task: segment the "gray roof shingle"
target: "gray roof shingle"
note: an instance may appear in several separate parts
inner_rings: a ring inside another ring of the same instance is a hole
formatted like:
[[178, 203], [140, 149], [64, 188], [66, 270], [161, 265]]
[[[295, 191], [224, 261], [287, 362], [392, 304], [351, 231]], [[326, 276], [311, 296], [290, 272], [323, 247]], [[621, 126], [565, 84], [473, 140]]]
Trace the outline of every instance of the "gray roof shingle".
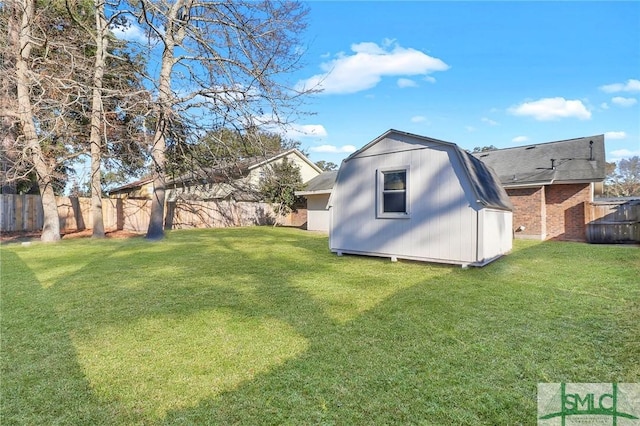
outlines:
[[296, 191], [296, 195], [309, 195], [313, 193], [324, 193], [329, 194], [333, 188], [336, 178], [338, 171], [326, 171], [308, 181], [304, 190], [300, 191]]
[[567, 140], [544, 143], [477, 153], [472, 154], [492, 168], [497, 174], [502, 184], [506, 187], [511, 187], [533, 185], [543, 185], [557, 183], [599, 182], [605, 179], [605, 161], [604, 134]]
[[513, 205], [506, 192], [500, 183], [498, 177], [491, 168], [473, 156], [456, 146], [458, 152], [461, 158], [464, 163], [472, 185], [478, 198], [478, 202], [489, 208], [493, 208], [501, 210], [513, 210]]

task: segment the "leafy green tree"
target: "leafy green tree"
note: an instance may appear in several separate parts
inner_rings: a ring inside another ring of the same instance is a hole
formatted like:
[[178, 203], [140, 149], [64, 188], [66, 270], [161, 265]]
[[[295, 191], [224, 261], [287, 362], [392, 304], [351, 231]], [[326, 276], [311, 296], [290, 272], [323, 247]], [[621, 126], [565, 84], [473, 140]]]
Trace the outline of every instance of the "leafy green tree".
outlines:
[[[295, 192], [304, 188], [299, 167], [285, 158], [280, 162], [271, 164], [267, 169], [259, 190], [266, 201], [274, 204], [277, 216], [284, 216], [291, 212], [296, 210], [296, 206], [301, 202], [300, 197], [295, 196]], [[277, 217], [274, 226], [278, 223]]]

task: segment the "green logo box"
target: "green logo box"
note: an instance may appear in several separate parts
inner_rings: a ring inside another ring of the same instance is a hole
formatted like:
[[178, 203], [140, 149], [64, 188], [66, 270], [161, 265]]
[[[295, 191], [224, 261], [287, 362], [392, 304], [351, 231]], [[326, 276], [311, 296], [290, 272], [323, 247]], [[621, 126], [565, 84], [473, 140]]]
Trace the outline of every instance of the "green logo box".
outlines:
[[598, 426], [602, 425], [625, 426], [640, 426], [640, 383], [538, 383], [538, 426], [564, 426], [581, 425]]

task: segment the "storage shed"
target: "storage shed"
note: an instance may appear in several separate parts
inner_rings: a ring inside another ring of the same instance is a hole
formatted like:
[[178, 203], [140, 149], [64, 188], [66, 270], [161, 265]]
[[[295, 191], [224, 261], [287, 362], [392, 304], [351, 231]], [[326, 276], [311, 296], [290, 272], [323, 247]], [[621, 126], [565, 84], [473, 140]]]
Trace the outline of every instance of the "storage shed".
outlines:
[[512, 204], [492, 169], [454, 144], [391, 129], [348, 157], [341, 164], [329, 203], [330, 221], [330, 250], [340, 255], [346, 253], [435, 262], [464, 265], [482, 266], [509, 252], [512, 247]]

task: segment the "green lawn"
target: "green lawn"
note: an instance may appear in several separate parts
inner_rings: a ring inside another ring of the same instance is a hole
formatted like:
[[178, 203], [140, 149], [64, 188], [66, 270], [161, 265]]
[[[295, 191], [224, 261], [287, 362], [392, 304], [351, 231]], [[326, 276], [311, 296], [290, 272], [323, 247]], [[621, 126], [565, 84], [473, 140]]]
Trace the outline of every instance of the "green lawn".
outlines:
[[150, 243], [140, 238], [125, 240], [68, 240], [58, 244], [6, 245], [1, 247], [1, 420], [2, 425], [235, 424], [406, 424], [507, 425], [536, 423], [536, 395], [538, 382], [640, 382], [640, 251], [637, 247], [515, 241], [514, 253], [480, 269], [350, 256], [338, 257], [328, 252], [327, 237], [294, 229], [261, 228], [172, 231], [163, 242]]

